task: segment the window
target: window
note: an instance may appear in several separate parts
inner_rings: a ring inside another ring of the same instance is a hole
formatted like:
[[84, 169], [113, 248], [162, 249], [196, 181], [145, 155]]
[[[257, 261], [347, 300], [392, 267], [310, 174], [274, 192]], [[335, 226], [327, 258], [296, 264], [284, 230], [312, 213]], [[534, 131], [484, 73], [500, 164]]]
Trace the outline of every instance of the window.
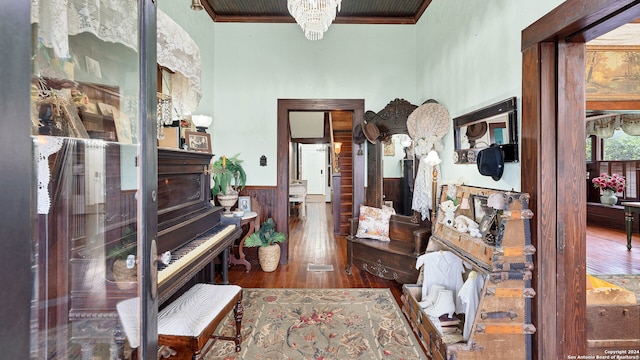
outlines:
[[[620, 129], [616, 129], [612, 137], [607, 139], [603, 139], [603, 153], [602, 160], [608, 161], [613, 160], [636, 160], [640, 159], [640, 136], [630, 136]], [[589, 141], [587, 145], [589, 148]]]

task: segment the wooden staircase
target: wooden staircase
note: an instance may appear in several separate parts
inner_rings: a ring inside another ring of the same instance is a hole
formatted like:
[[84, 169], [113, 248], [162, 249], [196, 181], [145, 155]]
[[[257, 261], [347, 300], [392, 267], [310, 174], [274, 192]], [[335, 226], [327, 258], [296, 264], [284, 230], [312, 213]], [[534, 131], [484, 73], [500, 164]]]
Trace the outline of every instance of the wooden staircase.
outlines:
[[353, 140], [352, 127], [353, 115], [351, 111], [335, 111], [331, 112], [332, 130], [332, 136], [334, 143], [338, 142], [342, 144], [340, 154], [338, 160], [338, 164], [340, 171], [340, 176], [334, 179], [340, 179], [340, 184], [333, 184], [335, 193], [339, 194], [338, 203], [333, 205], [338, 214], [334, 214], [334, 220], [340, 224], [334, 227], [334, 232], [343, 235], [349, 234], [349, 220], [352, 216], [353, 196], [353, 169], [352, 148]]

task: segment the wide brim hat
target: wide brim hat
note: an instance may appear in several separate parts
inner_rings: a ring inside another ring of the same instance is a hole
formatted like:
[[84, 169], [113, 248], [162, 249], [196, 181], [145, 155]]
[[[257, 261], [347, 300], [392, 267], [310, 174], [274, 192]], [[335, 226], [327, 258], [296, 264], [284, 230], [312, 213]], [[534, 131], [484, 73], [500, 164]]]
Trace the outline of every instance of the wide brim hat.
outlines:
[[491, 176], [494, 181], [499, 181], [503, 175], [504, 169], [504, 151], [496, 144], [492, 144], [491, 146], [478, 152], [477, 157], [477, 165], [479, 173], [485, 176]]
[[379, 129], [376, 124], [372, 123], [368, 123], [364, 125], [363, 132], [367, 140], [373, 144], [375, 144], [377, 140], [380, 135], [380, 133]]
[[424, 104], [416, 108], [407, 118], [407, 126], [410, 137], [415, 140], [423, 138], [427, 139], [433, 137], [440, 140], [449, 130], [451, 119], [447, 110], [445, 107], [434, 100], [429, 100]]
[[466, 131], [466, 135], [469, 140], [476, 140], [484, 136], [487, 130], [487, 123], [486, 121], [482, 121], [482, 122], [474, 124], [468, 125]]
[[364, 142], [365, 138], [364, 132], [363, 132], [361, 124], [357, 124], [354, 129], [353, 137], [353, 141], [357, 144], [361, 144]]

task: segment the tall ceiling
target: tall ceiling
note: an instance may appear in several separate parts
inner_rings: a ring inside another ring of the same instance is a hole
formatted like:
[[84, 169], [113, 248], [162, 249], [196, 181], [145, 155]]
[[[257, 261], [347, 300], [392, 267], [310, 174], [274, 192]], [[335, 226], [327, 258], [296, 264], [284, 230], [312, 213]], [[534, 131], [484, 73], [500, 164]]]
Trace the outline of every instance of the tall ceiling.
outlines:
[[[416, 24], [432, 0], [342, 0], [341, 7], [334, 23], [349, 24]], [[287, 0], [201, 0], [203, 6], [214, 22], [241, 22], [264, 23], [289, 23], [294, 21], [287, 8]], [[185, 1], [185, 6], [188, 10], [189, 4]]]

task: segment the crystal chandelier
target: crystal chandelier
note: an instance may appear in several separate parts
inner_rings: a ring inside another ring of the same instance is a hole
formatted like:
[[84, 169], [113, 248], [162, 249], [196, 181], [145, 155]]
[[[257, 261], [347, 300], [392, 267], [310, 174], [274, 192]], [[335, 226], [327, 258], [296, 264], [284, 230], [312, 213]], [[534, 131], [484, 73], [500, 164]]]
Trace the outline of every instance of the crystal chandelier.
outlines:
[[340, 8], [342, 0], [287, 0], [288, 4], [288, 9], [290, 13], [303, 30], [307, 39], [312, 40], [319, 40], [323, 38], [323, 34], [330, 26]]

